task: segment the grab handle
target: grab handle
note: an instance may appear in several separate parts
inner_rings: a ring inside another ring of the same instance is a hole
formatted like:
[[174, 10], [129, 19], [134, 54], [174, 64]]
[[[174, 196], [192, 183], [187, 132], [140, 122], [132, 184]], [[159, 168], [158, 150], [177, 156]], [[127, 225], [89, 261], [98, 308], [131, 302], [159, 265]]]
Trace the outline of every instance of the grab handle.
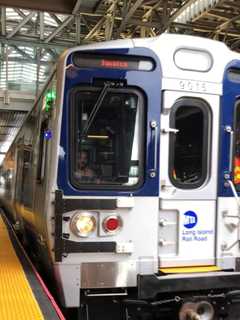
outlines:
[[154, 120], [153, 119], [150, 123], [150, 125], [152, 132], [151, 136], [152, 136], [153, 154], [153, 168], [151, 169], [150, 170], [149, 174], [151, 178], [155, 178], [156, 177], [157, 167], [157, 145], [158, 127], [157, 122]]
[[228, 126], [225, 126], [224, 130], [228, 133], [230, 134], [230, 139], [229, 156], [229, 174], [233, 173], [232, 172], [233, 158], [233, 143], [234, 135], [234, 131], [233, 131], [231, 126], [227, 125]]

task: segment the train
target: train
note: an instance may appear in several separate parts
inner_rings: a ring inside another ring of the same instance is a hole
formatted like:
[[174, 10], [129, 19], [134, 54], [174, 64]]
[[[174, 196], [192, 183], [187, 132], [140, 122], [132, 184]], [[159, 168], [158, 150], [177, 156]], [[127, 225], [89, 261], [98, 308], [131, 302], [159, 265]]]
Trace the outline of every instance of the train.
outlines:
[[53, 279], [63, 306], [67, 308], [78, 308], [78, 320], [120, 319], [125, 320], [145, 319], [198, 320], [231, 319], [231, 309], [240, 297], [240, 55], [232, 51], [222, 42], [194, 36], [165, 33], [155, 38], [124, 39], [84, 45], [66, 50], [60, 58], [52, 74], [28, 115], [6, 155], [1, 170], [4, 191], [1, 197], [1, 203], [9, 220], [37, 257], [44, 269]]

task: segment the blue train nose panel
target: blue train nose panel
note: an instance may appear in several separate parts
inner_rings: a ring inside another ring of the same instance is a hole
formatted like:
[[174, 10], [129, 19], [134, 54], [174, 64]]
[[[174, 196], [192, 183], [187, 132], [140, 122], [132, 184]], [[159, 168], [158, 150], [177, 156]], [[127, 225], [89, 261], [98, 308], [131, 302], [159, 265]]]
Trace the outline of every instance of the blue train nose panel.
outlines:
[[[159, 135], [153, 136], [152, 122], [158, 129], [160, 125], [161, 87], [161, 69], [159, 61], [155, 54], [151, 50], [144, 48], [136, 48], [132, 49], [126, 49], [98, 50], [90, 53], [103, 57], [104, 55], [119, 56], [119, 55], [134, 58], [134, 57], [149, 58], [153, 61], [154, 69], [150, 71], [142, 70], [137, 70], [133, 59], [129, 65], [123, 65], [122, 60], [113, 66], [112, 61], [110, 66], [104, 63], [104, 67], [100, 66], [95, 66], [73, 67], [73, 53], [68, 57], [67, 64], [72, 67], [67, 68], [64, 95], [63, 116], [60, 145], [62, 150], [64, 150], [65, 157], [59, 158], [58, 179], [58, 188], [63, 190], [64, 195], [77, 195], [126, 196], [157, 196], [159, 193], [159, 160], [158, 156], [159, 152]], [[85, 85], [93, 86], [94, 81], [107, 79], [114, 81], [120, 81], [128, 87], [134, 88], [142, 92], [145, 102], [145, 115], [144, 160], [143, 182], [140, 186], [126, 190], [119, 188], [114, 190], [114, 187], [106, 189], [98, 187], [86, 190], [77, 188], [72, 185], [69, 178], [70, 174], [71, 162], [70, 157], [66, 156], [70, 154], [69, 135], [69, 91], [78, 86]], [[144, 68], [148, 66], [146, 63]]]

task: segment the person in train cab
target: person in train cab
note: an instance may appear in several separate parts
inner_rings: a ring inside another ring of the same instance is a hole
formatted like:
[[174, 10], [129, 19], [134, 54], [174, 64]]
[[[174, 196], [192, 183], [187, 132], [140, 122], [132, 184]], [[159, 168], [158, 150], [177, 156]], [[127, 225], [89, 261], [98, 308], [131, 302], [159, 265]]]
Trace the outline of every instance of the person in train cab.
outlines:
[[98, 180], [97, 175], [95, 171], [89, 167], [89, 159], [88, 152], [86, 151], [82, 151], [78, 154], [77, 165], [77, 169], [75, 173], [75, 176], [78, 178], [83, 182], [91, 182], [96, 181]]

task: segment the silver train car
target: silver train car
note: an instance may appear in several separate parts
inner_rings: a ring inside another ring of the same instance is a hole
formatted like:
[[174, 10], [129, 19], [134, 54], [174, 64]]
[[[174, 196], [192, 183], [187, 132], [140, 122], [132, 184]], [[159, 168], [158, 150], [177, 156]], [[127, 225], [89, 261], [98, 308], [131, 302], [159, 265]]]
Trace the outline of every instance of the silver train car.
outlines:
[[207, 39], [182, 35], [164, 34], [156, 38], [114, 41], [83, 46], [68, 50], [62, 55], [52, 75], [28, 116], [6, 156], [2, 168], [4, 192], [1, 201], [8, 217], [54, 280], [63, 305], [68, 308], [79, 308], [79, 320], [110, 319], [165, 319], [196, 320], [231, 319], [231, 304], [240, 297], [240, 99], [240, 55], [231, 51], [222, 43]]

